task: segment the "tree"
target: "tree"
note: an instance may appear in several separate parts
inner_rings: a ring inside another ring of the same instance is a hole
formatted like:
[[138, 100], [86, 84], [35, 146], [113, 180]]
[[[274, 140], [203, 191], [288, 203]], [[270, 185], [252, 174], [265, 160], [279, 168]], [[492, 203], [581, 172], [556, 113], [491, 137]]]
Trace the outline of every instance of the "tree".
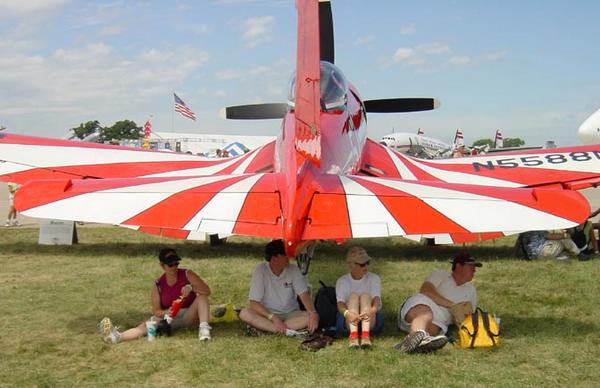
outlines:
[[89, 135], [99, 131], [102, 129], [100, 125], [98, 120], [92, 120], [94, 121], [89, 121], [85, 123], [80, 123], [79, 127], [75, 127], [70, 129], [76, 137], [82, 140]]
[[110, 127], [105, 127], [101, 129], [100, 134], [99, 141], [104, 142], [109, 142], [113, 140], [130, 139], [139, 139], [143, 137], [142, 127], [140, 127], [134, 122], [130, 120], [122, 120], [117, 122]]
[[491, 148], [493, 147], [494, 142], [493, 140], [488, 138], [489, 139], [481, 139], [474, 141], [471, 147], [479, 147], [487, 145]]
[[525, 141], [519, 138], [505, 138], [503, 142], [503, 148], [516, 147], [520, 147], [524, 145], [525, 145]]

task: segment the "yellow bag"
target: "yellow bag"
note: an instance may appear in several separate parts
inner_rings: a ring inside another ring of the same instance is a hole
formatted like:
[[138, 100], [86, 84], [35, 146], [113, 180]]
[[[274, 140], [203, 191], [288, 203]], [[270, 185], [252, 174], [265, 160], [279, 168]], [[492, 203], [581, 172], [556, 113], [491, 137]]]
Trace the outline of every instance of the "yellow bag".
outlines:
[[233, 303], [229, 302], [230, 303], [220, 305], [212, 306], [211, 308], [209, 320], [210, 323], [221, 322], [231, 322], [235, 321], [239, 319], [234, 307]]
[[457, 345], [460, 348], [474, 348], [497, 347], [500, 345], [500, 330], [496, 321], [489, 313], [485, 312], [478, 307], [475, 312], [466, 317], [461, 324], [458, 330], [459, 338]]

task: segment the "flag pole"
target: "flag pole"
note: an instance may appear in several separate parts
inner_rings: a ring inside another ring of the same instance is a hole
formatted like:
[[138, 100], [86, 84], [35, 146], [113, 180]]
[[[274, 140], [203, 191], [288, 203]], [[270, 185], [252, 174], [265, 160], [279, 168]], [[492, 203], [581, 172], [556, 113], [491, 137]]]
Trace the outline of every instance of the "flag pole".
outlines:
[[[170, 111], [172, 111], [172, 126], [171, 131], [173, 134], [174, 130], [174, 108]], [[175, 97], [175, 93], [173, 90], [173, 94]]]

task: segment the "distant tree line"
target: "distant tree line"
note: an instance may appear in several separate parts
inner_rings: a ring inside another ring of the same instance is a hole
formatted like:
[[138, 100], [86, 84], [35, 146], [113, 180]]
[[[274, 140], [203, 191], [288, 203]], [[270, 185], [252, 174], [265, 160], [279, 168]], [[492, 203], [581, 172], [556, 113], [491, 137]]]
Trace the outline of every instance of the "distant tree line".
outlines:
[[[503, 148], [521, 147], [521, 146], [525, 145], [525, 141], [519, 138], [505, 138], [503, 141]], [[488, 138], [486, 139], [481, 139], [477, 140], [473, 143], [471, 147], [480, 147], [486, 145], [493, 149], [494, 144], [494, 140]]]
[[118, 141], [124, 139], [140, 139], [144, 136], [142, 127], [137, 125], [134, 121], [128, 120], [123, 120], [115, 122], [111, 127], [102, 127], [97, 119], [80, 124], [78, 127], [71, 128], [70, 131], [78, 138], [82, 140], [91, 134], [98, 133], [98, 138], [95, 140], [100, 143], [105, 143], [113, 141]]

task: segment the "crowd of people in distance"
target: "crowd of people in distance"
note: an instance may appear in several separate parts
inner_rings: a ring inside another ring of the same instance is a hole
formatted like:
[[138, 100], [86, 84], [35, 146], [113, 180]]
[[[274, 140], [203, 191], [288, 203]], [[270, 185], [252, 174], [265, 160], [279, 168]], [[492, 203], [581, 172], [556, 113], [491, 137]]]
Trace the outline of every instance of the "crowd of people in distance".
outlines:
[[[291, 264], [282, 240], [275, 240], [266, 244], [264, 254], [265, 261], [257, 265], [252, 275], [247, 307], [240, 310], [239, 319], [246, 324], [246, 334], [253, 335], [271, 333], [288, 336], [304, 337], [316, 332], [319, 327], [319, 315], [311, 298], [307, 282], [297, 266]], [[477, 304], [475, 287], [471, 284], [476, 268], [482, 265], [465, 252], [461, 252], [452, 259], [451, 272], [439, 270], [433, 271], [425, 280], [418, 293], [406, 300], [400, 307], [398, 317], [398, 328], [408, 333], [404, 340], [394, 347], [402, 353], [428, 353], [438, 350], [449, 342], [445, 335], [449, 325], [456, 322], [457, 317], [463, 318], [475, 311]], [[163, 248], [157, 256], [162, 273], [151, 286], [152, 318], [120, 333], [108, 316], [99, 323], [100, 335], [105, 342], [114, 344], [146, 336], [154, 336], [156, 327], [170, 331], [182, 328], [198, 328], [198, 337], [202, 342], [211, 340], [209, 321], [210, 308], [209, 304], [210, 288], [194, 271], [179, 267], [181, 259], [173, 248]], [[381, 333], [385, 324], [382, 311], [381, 278], [368, 270], [372, 259], [362, 247], [354, 246], [347, 251], [346, 258], [348, 272], [339, 277], [336, 283], [336, 333], [338, 337], [347, 337], [350, 349], [370, 349], [373, 345], [372, 336]]]

